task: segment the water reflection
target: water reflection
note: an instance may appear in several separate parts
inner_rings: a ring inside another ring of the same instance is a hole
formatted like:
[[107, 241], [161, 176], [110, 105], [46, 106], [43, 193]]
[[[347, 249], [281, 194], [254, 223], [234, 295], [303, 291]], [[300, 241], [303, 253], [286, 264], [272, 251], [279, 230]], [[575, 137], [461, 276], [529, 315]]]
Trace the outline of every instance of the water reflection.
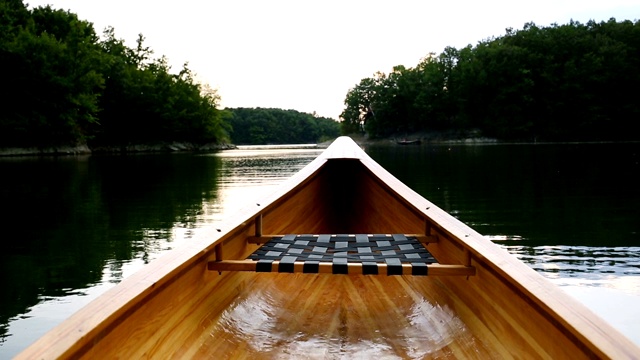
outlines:
[[97, 296], [127, 275], [127, 268], [139, 268], [179, 242], [173, 230], [174, 223], [194, 223], [193, 214], [200, 210], [203, 200], [216, 197], [217, 158], [208, 159], [189, 156], [153, 156], [76, 157], [54, 158], [22, 158], [0, 159], [0, 202], [3, 207], [3, 235], [1, 239], [3, 250], [0, 254], [0, 285], [3, 290], [0, 297], [0, 357], [13, 353], [74, 311], [87, 301]]
[[384, 167], [413, 189], [483, 234], [517, 234], [526, 245], [640, 246], [640, 186], [640, 143], [620, 144], [578, 144], [443, 146], [420, 146], [416, 147], [374, 146], [367, 148], [367, 152]]
[[567, 278], [578, 277], [584, 280], [604, 280], [608, 281], [613, 278], [631, 276], [640, 276], [640, 247], [595, 247], [573, 246], [540, 246], [532, 247], [516, 245], [503, 245], [504, 248], [534, 269], [550, 278]]
[[47, 158], [0, 158], [0, 202], [3, 207], [0, 266], [0, 358], [8, 358], [85, 304], [162, 254], [188, 241], [199, 231], [208, 228], [280, 182], [289, 177], [317, 156], [318, 149], [295, 149], [289, 157], [282, 149], [263, 151], [232, 151], [209, 155], [156, 155]]
[[219, 158], [221, 163], [218, 182], [219, 196], [215, 203], [205, 202], [204, 207], [207, 215], [202, 220], [206, 222], [221, 220], [221, 216], [232, 214], [248, 204], [263, 197], [272, 191], [280, 184], [296, 173], [320, 154], [323, 149], [313, 148], [304, 148], [284, 149], [280, 147], [253, 147], [247, 146], [237, 150], [231, 150], [209, 155]]

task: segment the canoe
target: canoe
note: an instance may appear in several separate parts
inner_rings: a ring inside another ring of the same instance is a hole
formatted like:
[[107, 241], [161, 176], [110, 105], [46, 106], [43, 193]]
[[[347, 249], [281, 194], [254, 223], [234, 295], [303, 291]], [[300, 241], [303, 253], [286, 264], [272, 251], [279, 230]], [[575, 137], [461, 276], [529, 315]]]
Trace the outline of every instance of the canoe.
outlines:
[[407, 187], [375, 162], [348, 137], [340, 137], [317, 158], [273, 192], [251, 204], [210, 231], [154, 261], [78, 311], [18, 355], [17, 359], [90, 358], [372, 358], [611, 358], [615, 359], [640, 358], [640, 348], [595, 314], [513, 256]]

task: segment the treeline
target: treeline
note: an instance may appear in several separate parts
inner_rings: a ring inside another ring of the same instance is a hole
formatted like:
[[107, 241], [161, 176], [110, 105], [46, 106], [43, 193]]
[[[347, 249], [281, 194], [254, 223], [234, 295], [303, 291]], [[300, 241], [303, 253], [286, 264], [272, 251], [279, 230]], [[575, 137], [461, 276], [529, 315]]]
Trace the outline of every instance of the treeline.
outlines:
[[337, 137], [340, 133], [340, 124], [333, 119], [315, 116], [307, 113], [303, 113], [293, 110], [287, 110], [268, 108], [235, 108], [226, 110], [230, 111], [231, 115], [228, 120], [233, 130], [231, 136], [235, 144], [292, 144], [320, 142]]
[[507, 29], [505, 35], [459, 49], [448, 47], [439, 55], [430, 54], [414, 68], [396, 66], [390, 74], [377, 73], [371, 78], [362, 79], [346, 96], [341, 128], [343, 134], [365, 130], [370, 136], [379, 137], [415, 132], [436, 132], [462, 135], [478, 131], [485, 136], [508, 140], [584, 141], [605, 140], [638, 140], [640, 136], [636, 130], [640, 115], [640, 21], [628, 21], [620, 22], [613, 19], [606, 22], [591, 21], [586, 24], [572, 21], [568, 24], [540, 27], [528, 22], [522, 30]]
[[92, 24], [67, 11], [55, 10], [48, 6], [28, 10], [22, 0], [2, 0], [0, 4], [0, 67], [4, 70], [0, 85], [3, 106], [0, 112], [0, 147], [44, 147], [86, 144], [93, 146], [107, 146], [150, 143], [166, 141], [183, 141], [197, 143], [219, 142], [227, 139], [227, 126], [223, 120], [224, 111], [218, 109], [219, 96], [216, 92], [195, 82], [191, 70], [185, 65], [178, 74], [172, 74], [165, 57], [154, 59], [152, 50], [144, 45], [144, 37], [140, 34], [136, 48], [129, 48], [116, 36], [113, 28], [106, 29], [101, 39], [97, 36]]

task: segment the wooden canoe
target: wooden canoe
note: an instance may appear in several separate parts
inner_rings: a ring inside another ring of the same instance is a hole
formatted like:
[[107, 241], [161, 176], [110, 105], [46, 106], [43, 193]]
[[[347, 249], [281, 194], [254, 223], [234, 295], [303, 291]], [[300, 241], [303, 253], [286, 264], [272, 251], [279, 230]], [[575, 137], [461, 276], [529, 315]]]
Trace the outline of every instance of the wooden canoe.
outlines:
[[[17, 359], [90, 358], [345, 358], [349, 357], [416, 358], [610, 358], [617, 359], [640, 358], [640, 348], [603, 320], [514, 257], [401, 183], [375, 162], [348, 137], [338, 138], [325, 152], [266, 198], [255, 202], [208, 233], [154, 261], [87, 305], [22, 352]], [[310, 273], [307, 264], [296, 260], [246, 260], [275, 239], [297, 239], [304, 234], [307, 240], [347, 242], [351, 239], [372, 243], [373, 233], [391, 240], [410, 238], [420, 243], [437, 261], [425, 264], [384, 262], [379, 264], [315, 262]], [[257, 262], [262, 262], [262, 272], [257, 272]]]

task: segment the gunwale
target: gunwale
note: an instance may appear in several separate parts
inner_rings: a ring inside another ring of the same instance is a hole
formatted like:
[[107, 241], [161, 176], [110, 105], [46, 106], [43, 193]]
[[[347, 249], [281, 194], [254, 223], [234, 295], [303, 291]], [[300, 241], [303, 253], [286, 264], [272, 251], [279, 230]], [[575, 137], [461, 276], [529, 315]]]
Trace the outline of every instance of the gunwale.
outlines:
[[[254, 235], [254, 223], [258, 216], [268, 219], [277, 218], [283, 205], [296, 207], [294, 198], [327, 173], [327, 164], [345, 163], [344, 169], [358, 163], [358, 172], [377, 185], [377, 190], [387, 194], [394, 202], [391, 206], [402, 208], [406, 229], [419, 231], [442, 238], [442, 244], [428, 245], [431, 251], [446, 262], [471, 264], [477, 269], [477, 274], [471, 278], [437, 278], [438, 284], [448, 288], [464, 302], [483, 289], [482, 280], [489, 280], [520, 299], [518, 306], [528, 306], [586, 357], [609, 358], [627, 358], [640, 357], [640, 349], [610, 325], [530, 268], [495, 245], [471, 228], [428, 201], [394, 177], [373, 160], [349, 138], [342, 137], [336, 140], [326, 151], [268, 196], [242, 210], [232, 218], [187, 244], [154, 261], [80, 310], [20, 354], [17, 358], [64, 358], [90, 356], [101, 342], [110, 337], [150, 304], [160, 301], [154, 299], [188, 278], [193, 278], [192, 292], [200, 297], [193, 300], [195, 306], [213, 292], [217, 284], [243, 276], [231, 274], [212, 274], [206, 270], [206, 264], [223, 256], [215, 249], [225, 247], [225, 258], [243, 256], [255, 249], [254, 245], [238, 244], [237, 238], [247, 238]], [[469, 304], [469, 308], [459, 308], [460, 313], [468, 313], [465, 319], [473, 323], [469, 316], [475, 316], [491, 330], [491, 334], [478, 334], [494, 341], [509, 331], [498, 328], [507, 327], [483, 313], [481, 305]], [[509, 355], [513, 356], [523, 349], [533, 349], [542, 353], [554, 354], [553, 349], [547, 349], [540, 343], [554, 343], [548, 340], [528, 339], [528, 344], [518, 344]], [[270, 222], [264, 229], [273, 235], [291, 224]], [[492, 315], [513, 319], [516, 315], [502, 314], [505, 310], [498, 309]], [[508, 324], [525, 332], [523, 324]], [[485, 302], [494, 301], [485, 295]]]

